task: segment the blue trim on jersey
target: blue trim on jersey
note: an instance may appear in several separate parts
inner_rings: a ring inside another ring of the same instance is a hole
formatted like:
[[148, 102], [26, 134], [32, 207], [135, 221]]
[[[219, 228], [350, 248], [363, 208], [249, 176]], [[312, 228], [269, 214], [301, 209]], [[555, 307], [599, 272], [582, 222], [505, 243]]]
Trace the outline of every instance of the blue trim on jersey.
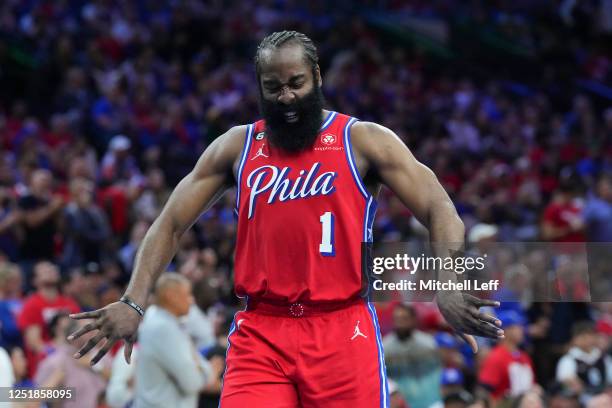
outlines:
[[240, 197], [240, 189], [242, 177], [242, 173], [247, 156], [250, 149], [253, 132], [256, 125], [253, 124], [248, 125], [244, 144], [241, 158], [238, 169], [237, 178], [237, 183], [236, 202], [235, 209], [237, 218], [239, 213]]
[[337, 115], [337, 112], [333, 111], [329, 113], [327, 117], [324, 121], [320, 129], [320, 131], [322, 131], [329, 127]]
[[231, 345], [231, 341], [230, 338], [232, 334], [236, 331], [236, 326], [235, 317], [234, 315], [234, 320], [231, 325], [230, 328], [227, 338], [228, 344], [226, 351], [225, 359], [226, 363], [224, 371], [222, 378], [220, 394], [220, 398], [218, 408], [221, 408], [221, 398], [223, 391], [223, 387], [225, 375], [227, 371], [227, 359]]
[[380, 329], [376, 313], [372, 303], [368, 300], [366, 300], [367, 307], [373, 322], [376, 335], [376, 340], [378, 351], [379, 370], [380, 388], [380, 408], [390, 408], [389, 394], [384, 357], [384, 352], [382, 344], [382, 339], [380, 333]]
[[352, 150], [352, 146], [350, 140], [350, 127], [358, 120], [355, 118], [351, 118], [345, 126], [344, 131], [344, 145], [346, 157], [354, 179], [361, 193], [367, 201], [369, 195], [365, 187], [355, 164], [354, 158]]
[[364, 217], [363, 232], [363, 238], [362, 242], [373, 242], [373, 236], [372, 231], [374, 218], [377, 208], [377, 202], [373, 196], [369, 195], [367, 203]]
[[[366, 243], [364, 244], [367, 245], [373, 242], [373, 224], [377, 208], [377, 202], [374, 197], [370, 195], [367, 202], [366, 209], [364, 213], [363, 227], [362, 236], [362, 243]], [[369, 296], [372, 289], [370, 279], [369, 269], [365, 271], [365, 275], [367, 283], [367, 288], [365, 296]]]
[[[236, 321], [236, 317], [238, 313], [246, 311], [248, 307], [248, 296], [246, 296], [246, 305], [244, 309], [235, 313], [233, 320], [228, 333], [227, 339], [228, 343], [228, 347], [226, 351], [225, 359], [226, 363], [222, 378], [220, 394], [220, 397], [222, 396], [224, 380], [227, 369], [227, 359], [231, 345], [231, 341], [230, 338], [233, 333], [237, 330]], [[221, 406], [221, 398], [220, 398], [218, 408], [222, 407]]]

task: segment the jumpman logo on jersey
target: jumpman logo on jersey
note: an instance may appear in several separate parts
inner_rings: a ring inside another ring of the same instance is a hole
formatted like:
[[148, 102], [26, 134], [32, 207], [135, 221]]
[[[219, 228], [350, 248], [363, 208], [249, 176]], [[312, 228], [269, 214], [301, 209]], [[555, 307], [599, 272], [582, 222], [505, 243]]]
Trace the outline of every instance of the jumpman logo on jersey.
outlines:
[[265, 142], [257, 151], [255, 155], [250, 159], [253, 160], [259, 157], [263, 157], [268, 158], [269, 156], [263, 152], [263, 149], [265, 145]]
[[354, 340], [356, 337], [361, 336], [365, 338], [367, 338], [367, 336], [362, 333], [359, 328], [359, 325], [360, 321], [357, 321], [354, 331], [354, 335], [352, 336], [350, 340]]

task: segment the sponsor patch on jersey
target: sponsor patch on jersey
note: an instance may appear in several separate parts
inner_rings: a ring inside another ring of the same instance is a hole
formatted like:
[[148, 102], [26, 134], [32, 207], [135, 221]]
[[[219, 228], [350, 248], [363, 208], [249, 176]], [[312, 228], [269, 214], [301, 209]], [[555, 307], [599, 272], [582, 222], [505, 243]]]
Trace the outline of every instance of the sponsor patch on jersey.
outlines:
[[326, 133], [321, 136], [321, 142], [327, 146], [332, 145], [336, 143], [336, 137], [334, 134], [330, 133]]
[[260, 132], [255, 135], [255, 140], [259, 141], [263, 139], [264, 137], [264, 132]]

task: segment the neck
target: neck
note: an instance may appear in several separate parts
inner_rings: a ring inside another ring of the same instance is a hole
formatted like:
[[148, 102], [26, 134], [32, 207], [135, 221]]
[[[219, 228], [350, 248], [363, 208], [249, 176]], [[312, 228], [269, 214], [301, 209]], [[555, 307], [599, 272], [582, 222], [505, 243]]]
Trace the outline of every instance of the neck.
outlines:
[[57, 289], [53, 288], [44, 288], [40, 290], [40, 295], [41, 293], [42, 297], [48, 300], [53, 300], [58, 297], [59, 293]]
[[516, 344], [505, 339], [504, 339], [502, 343], [503, 346], [507, 348], [510, 352], [514, 352], [518, 350], [518, 346]]
[[174, 308], [170, 305], [162, 303], [158, 303], [158, 306], [170, 314], [177, 318], [181, 317], [180, 316]]

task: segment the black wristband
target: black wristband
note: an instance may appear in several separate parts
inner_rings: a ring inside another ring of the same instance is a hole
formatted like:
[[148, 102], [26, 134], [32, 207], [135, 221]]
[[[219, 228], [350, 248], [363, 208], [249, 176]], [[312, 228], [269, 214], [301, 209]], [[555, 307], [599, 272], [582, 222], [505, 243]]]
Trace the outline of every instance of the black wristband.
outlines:
[[124, 303], [128, 305], [138, 312], [141, 317], [144, 316], [144, 309], [134, 302], [128, 297], [126, 296], [122, 296], [119, 301]]

